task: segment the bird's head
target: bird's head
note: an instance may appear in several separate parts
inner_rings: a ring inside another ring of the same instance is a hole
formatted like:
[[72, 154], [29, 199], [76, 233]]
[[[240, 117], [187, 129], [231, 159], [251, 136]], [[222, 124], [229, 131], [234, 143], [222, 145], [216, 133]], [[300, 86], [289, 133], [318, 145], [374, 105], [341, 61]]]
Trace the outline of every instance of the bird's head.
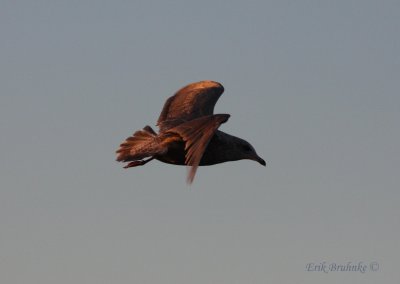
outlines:
[[260, 157], [256, 152], [253, 146], [248, 142], [240, 138], [236, 137], [235, 136], [234, 143], [235, 152], [237, 156], [238, 157], [234, 157], [236, 160], [247, 159], [255, 161], [259, 163], [264, 166], [266, 166], [266, 164], [265, 160]]

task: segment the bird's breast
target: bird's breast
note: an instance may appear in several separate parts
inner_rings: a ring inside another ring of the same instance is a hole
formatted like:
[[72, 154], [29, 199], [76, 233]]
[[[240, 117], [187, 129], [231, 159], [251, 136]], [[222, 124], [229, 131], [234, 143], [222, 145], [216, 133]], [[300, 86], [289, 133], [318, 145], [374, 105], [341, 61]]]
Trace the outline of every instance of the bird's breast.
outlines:
[[[216, 133], [211, 139], [207, 147], [204, 152], [201, 160], [199, 166], [205, 166], [217, 164], [229, 161], [230, 160], [228, 155], [229, 151], [229, 146], [226, 141], [226, 134], [220, 131], [216, 131]], [[186, 153], [185, 148], [185, 141], [182, 140], [180, 136], [175, 136], [171, 137], [165, 137], [162, 143], [166, 145], [167, 151], [161, 155], [157, 155], [156, 158], [158, 160], [165, 163], [177, 165], [185, 165], [185, 157]]]

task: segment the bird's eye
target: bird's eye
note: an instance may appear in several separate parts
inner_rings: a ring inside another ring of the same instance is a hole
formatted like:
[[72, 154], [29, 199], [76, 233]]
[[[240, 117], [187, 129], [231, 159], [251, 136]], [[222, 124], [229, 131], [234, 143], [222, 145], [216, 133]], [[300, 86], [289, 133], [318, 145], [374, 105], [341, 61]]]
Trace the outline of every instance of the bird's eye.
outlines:
[[242, 147], [243, 151], [247, 152], [251, 151], [251, 148], [247, 145], [243, 145]]

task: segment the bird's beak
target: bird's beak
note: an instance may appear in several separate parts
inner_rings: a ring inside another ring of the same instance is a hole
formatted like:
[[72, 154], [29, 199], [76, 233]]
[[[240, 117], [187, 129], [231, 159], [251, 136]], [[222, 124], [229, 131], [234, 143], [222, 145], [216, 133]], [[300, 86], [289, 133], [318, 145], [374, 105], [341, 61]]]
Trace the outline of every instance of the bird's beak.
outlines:
[[253, 160], [256, 161], [261, 164], [261, 165], [266, 166], [266, 164], [265, 159], [264, 161], [261, 157], [257, 156], [255, 156], [257, 157]]

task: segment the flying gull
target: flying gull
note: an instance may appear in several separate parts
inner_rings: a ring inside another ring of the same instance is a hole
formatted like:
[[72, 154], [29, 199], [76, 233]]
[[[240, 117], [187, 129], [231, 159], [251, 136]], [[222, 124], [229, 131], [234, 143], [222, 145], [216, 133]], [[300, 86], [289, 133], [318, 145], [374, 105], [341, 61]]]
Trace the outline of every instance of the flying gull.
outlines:
[[129, 162], [124, 168], [142, 166], [154, 159], [167, 163], [177, 165], [186, 165], [190, 167], [187, 178], [188, 184], [192, 183], [198, 166], [206, 166], [231, 161], [246, 159], [253, 160], [265, 166], [266, 162], [258, 156], [254, 148], [246, 141], [218, 130], [221, 124], [229, 120], [230, 114], [213, 114], [214, 106], [225, 89], [220, 83], [212, 81], [200, 81], [188, 85], [182, 88], [166, 101], [157, 123], [159, 130], [158, 135], [150, 126], [146, 126], [141, 130], [137, 131], [123, 142], [117, 152], [117, 162]]

